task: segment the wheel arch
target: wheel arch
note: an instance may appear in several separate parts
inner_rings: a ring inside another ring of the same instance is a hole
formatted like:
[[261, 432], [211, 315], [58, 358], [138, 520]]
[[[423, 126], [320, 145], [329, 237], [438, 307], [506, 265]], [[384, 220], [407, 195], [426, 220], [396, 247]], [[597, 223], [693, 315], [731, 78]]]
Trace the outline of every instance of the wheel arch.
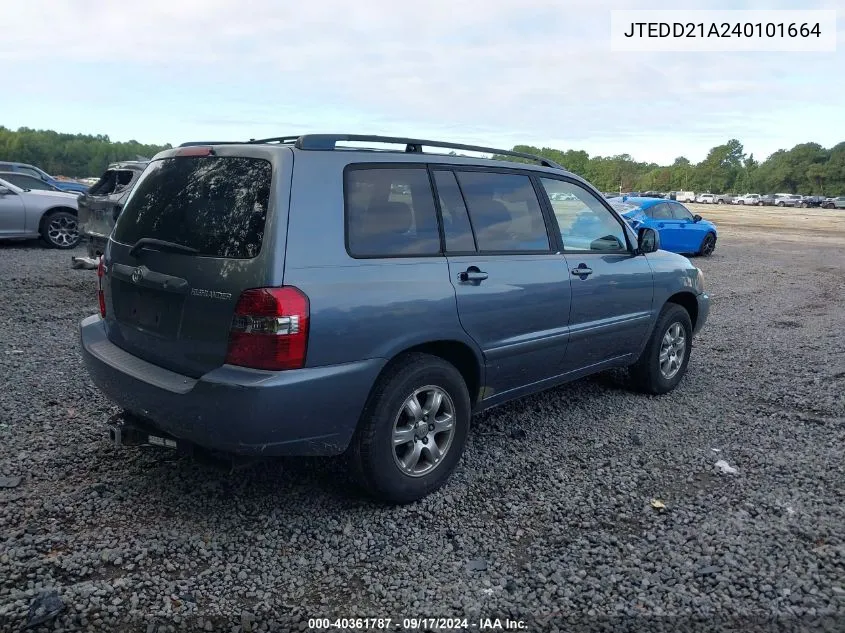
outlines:
[[689, 315], [694, 332], [696, 327], [698, 316], [698, 301], [694, 293], [686, 291], [681, 291], [670, 296], [666, 301], [667, 304], [672, 303], [683, 307]]
[[52, 215], [59, 212], [66, 212], [70, 213], [78, 218], [78, 210], [71, 207], [58, 205], [47, 209], [42, 213], [39, 222], [39, 233], [42, 232], [46, 219]]

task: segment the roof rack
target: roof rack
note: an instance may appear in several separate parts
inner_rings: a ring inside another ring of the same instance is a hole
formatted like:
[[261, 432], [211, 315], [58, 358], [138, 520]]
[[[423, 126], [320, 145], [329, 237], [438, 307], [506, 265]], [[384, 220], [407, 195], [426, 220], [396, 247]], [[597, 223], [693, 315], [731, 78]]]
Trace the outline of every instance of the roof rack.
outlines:
[[405, 145], [405, 153], [423, 153], [423, 146], [468, 151], [516, 157], [534, 161], [544, 166], [556, 169], [564, 169], [561, 165], [551, 160], [535, 154], [514, 151], [480, 146], [400, 137], [392, 137], [373, 135], [339, 134], [306, 134], [253, 139], [248, 141], [194, 142], [182, 143], [179, 147], [234, 144], [256, 144], [275, 143], [286, 144], [293, 143], [297, 149], [306, 150], [335, 150], [337, 142], [369, 142]]
[[273, 137], [261, 139], [250, 139], [249, 142], [251, 144], [255, 143], [256, 144], [264, 143], [277, 142], [281, 144], [287, 143], [291, 143], [295, 141], [300, 138], [300, 135], [294, 135], [292, 136], [287, 136]]
[[[428, 140], [370, 135], [340, 134], [306, 134], [295, 139], [295, 148], [305, 150], [334, 150], [338, 142], [349, 141], [356, 141], [373, 142], [389, 144], [404, 144], [406, 153], [423, 153], [423, 146], [451, 149], [517, 157], [535, 161], [544, 166], [556, 169], [563, 169], [563, 167], [552, 160], [533, 154], [479, 146]], [[292, 137], [280, 137], [287, 140]]]
[[249, 141], [199, 141], [185, 142], [177, 146], [180, 148], [185, 147], [219, 145], [250, 144], [259, 144], [275, 142], [284, 143], [291, 143], [300, 138], [300, 135], [273, 137], [261, 139], [249, 139]]

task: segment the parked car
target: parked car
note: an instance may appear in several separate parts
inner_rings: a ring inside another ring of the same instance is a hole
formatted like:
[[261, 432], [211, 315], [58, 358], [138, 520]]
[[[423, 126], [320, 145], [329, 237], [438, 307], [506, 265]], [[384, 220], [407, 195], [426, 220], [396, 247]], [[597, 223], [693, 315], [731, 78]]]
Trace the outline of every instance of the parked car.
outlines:
[[778, 193], [773, 195], [773, 205], [781, 207], [795, 207], [799, 205], [801, 200], [801, 195], [782, 193]]
[[732, 194], [715, 194], [714, 199], [715, 197], [715, 203], [720, 204], [732, 204], [735, 196]]
[[824, 208], [829, 209], [841, 209], [845, 208], [845, 196], [840, 196], [838, 197], [830, 198], [826, 199], [824, 204]]
[[[110, 431], [115, 443], [148, 443], [253, 456], [346, 454], [355, 479], [376, 496], [395, 503], [417, 500], [444, 484], [462, 455], [472, 414], [610, 367], [629, 367], [633, 385], [651, 394], [672, 391], [685, 374], [693, 337], [705, 322], [710, 308], [700, 271], [684, 257], [659, 249], [660, 233], [647, 227], [635, 232], [591, 185], [544, 157], [441, 142], [356, 135], [307, 135], [208, 147], [189, 145], [158, 153], [130, 193], [99, 263], [98, 313], [80, 322], [82, 355], [93, 382], [125, 411]], [[531, 158], [537, 165], [423, 152], [425, 146]], [[334, 148], [349, 140], [399, 145], [399, 151]], [[551, 202], [552, 193], [571, 193], [581, 204]], [[409, 195], [390, 193], [396, 184], [407, 186]]]
[[97, 182], [87, 193], [80, 196], [78, 201], [79, 215], [79, 232], [86, 243], [89, 257], [95, 258], [104, 253], [108, 237], [112, 230], [123, 203], [149, 161], [124, 161], [111, 164]]
[[67, 249], [75, 247], [79, 240], [77, 229], [77, 195], [72, 193], [24, 189], [0, 177], [0, 239], [31, 239], [40, 237], [54, 248]]
[[702, 193], [695, 197], [695, 202], [705, 204], [716, 204], [716, 198], [714, 194], [710, 193]]
[[775, 194], [765, 194], [760, 197], [760, 204], [767, 206], [774, 206], [777, 200]]
[[48, 174], [41, 169], [35, 166], [23, 163], [13, 162], [0, 162], [0, 171], [21, 173], [35, 177], [53, 186], [62, 191], [68, 192], [83, 193], [89, 188], [86, 185], [72, 181], [64, 180], [60, 180]]
[[825, 198], [822, 196], [803, 196], [798, 206], [802, 208], [820, 207], [823, 205]]
[[17, 172], [0, 172], [0, 178], [21, 188], [27, 191], [35, 190], [52, 191], [56, 192], [61, 191], [55, 187], [33, 176]]
[[641, 197], [658, 198], [663, 198], [665, 194], [655, 191], [648, 191], [641, 194]]
[[679, 191], [675, 193], [675, 200], [679, 202], [695, 202], [696, 196], [694, 192], [690, 191]]
[[746, 205], [753, 205], [762, 206], [763, 202], [760, 195], [761, 194], [748, 193], [737, 197], [733, 200], [733, 204]]
[[713, 223], [703, 219], [700, 215], [694, 215], [680, 202], [645, 198], [629, 198], [620, 204], [616, 202], [614, 206], [636, 231], [645, 228], [652, 228], [660, 234], [662, 248], [673, 252], [709, 256], [714, 252], [717, 239], [717, 228]]

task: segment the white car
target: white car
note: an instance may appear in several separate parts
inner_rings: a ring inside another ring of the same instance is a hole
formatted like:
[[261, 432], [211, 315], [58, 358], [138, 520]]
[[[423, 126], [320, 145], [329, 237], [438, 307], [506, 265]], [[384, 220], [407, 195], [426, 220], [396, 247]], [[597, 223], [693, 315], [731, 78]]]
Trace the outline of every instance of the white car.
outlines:
[[699, 194], [694, 201], [698, 203], [711, 204], [715, 204], [716, 200], [716, 196], [714, 194], [707, 193], [703, 194]]
[[75, 247], [80, 239], [77, 229], [78, 197], [76, 193], [24, 189], [0, 178], [0, 239], [24, 239], [41, 237], [53, 248], [67, 249]]
[[734, 199], [733, 203], [741, 205], [752, 205], [761, 206], [763, 203], [761, 199], [761, 195], [754, 193], [745, 193], [747, 194], [738, 197]]
[[690, 191], [679, 191], [675, 193], [675, 200], [679, 202], [695, 202], [696, 197], [694, 192]]

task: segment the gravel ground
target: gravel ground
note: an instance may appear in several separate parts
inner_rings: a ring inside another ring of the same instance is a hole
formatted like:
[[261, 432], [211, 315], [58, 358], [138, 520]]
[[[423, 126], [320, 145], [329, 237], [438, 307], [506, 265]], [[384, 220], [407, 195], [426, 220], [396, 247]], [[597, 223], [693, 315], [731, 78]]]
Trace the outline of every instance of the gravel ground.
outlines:
[[[36, 243], [0, 245], [0, 447], [0, 595], [0, 630], [20, 630], [47, 603], [46, 623], [33, 630], [307, 630], [309, 618], [356, 616], [402, 618], [447, 616], [522, 620], [529, 631], [565, 630], [566, 622], [597, 625], [606, 616], [637, 616], [636, 622], [678, 630], [694, 616], [743, 618], [740, 629], [779, 615], [795, 625], [829, 614], [845, 627], [845, 308], [845, 237], [833, 244], [744, 237], [726, 232], [712, 258], [699, 261], [713, 300], [711, 319], [697, 340], [687, 378], [673, 394], [651, 398], [626, 391], [619, 373], [602, 375], [500, 408], [475, 419], [464, 460], [446, 489], [417, 504], [396, 508], [379, 506], [359, 497], [336, 460], [276, 460], [227, 473], [157, 449], [115, 449], [107, 442], [104, 421], [115, 410], [88, 381], [77, 348], [77, 321], [96, 311], [95, 272], [69, 269], [70, 253], [47, 250]], [[715, 466], [720, 459], [738, 471], [729, 475]]]

